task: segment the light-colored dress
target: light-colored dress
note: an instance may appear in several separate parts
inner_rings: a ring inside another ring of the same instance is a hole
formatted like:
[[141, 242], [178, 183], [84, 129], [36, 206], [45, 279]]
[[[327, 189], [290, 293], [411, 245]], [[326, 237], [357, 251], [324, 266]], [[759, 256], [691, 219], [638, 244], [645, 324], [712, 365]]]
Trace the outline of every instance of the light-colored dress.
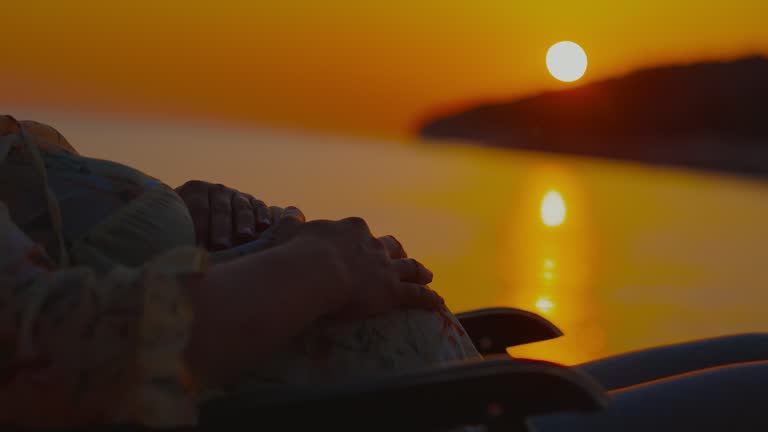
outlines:
[[[214, 394], [218, 389], [201, 389], [193, 383], [205, 381], [188, 374], [181, 357], [193, 315], [184, 287], [192, 279], [201, 277], [208, 265], [208, 252], [196, 247], [193, 225], [184, 203], [167, 185], [138, 171], [116, 163], [81, 157], [59, 132], [47, 125], [0, 116], [0, 407], [0, 424], [39, 426], [126, 422], [157, 426], [193, 424], [197, 417], [197, 405], [203, 394]], [[308, 384], [366, 377], [428, 366], [479, 355], [451, 312], [404, 310], [385, 317], [337, 327], [313, 326], [288, 342], [242, 377], [240, 387], [254, 389], [263, 384], [286, 383]]]

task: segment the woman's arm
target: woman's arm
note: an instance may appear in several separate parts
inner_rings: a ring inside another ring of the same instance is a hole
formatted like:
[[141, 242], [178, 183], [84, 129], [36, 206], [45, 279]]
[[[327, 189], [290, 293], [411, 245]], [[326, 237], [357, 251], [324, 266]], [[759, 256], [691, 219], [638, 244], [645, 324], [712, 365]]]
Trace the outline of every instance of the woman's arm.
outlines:
[[[193, 248], [174, 249], [136, 268], [117, 266], [103, 274], [84, 267], [56, 267], [43, 250], [12, 222], [6, 207], [0, 203], [0, 405], [0, 423], [28, 426], [70, 426], [99, 423], [136, 422], [153, 426], [176, 425], [194, 422], [195, 383], [214, 384], [228, 380], [269, 354], [272, 347], [322, 317], [341, 319], [382, 314], [400, 306], [437, 307], [440, 297], [424, 286], [432, 276], [416, 261], [391, 259], [383, 243], [373, 238], [362, 220], [326, 221], [300, 224], [295, 211], [284, 211], [287, 222], [274, 231], [279, 235], [269, 253], [240, 258], [204, 272], [206, 252]], [[0, 162], [19, 147], [19, 123], [8, 117], [0, 117]], [[40, 133], [51, 133], [50, 140], [39, 144], [61, 147], [56, 141], [64, 138], [45, 126]]]
[[212, 267], [200, 287], [191, 291], [196, 315], [190, 343], [189, 362], [200, 375], [214, 381], [206, 384], [226, 384], [270, 353], [276, 345], [287, 340], [321, 318], [331, 320], [349, 320], [364, 319], [407, 307], [433, 309], [443, 306], [443, 299], [425, 285], [432, 281], [432, 273], [415, 260], [406, 258], [392, 259], [391, 244], [374, 238], [364, 221], [358, 217], [337, 221], [314, 221], [303, 223], [288, 211], [280, 220], [274, 232], [275, 246], [253, 255], [249, 255]]
[[116, 268], [104, 276], [97, 276], [87, 268], [72, 268], [57, 270], [44, 251], [13, 224], [4, 204], [0, 203], [0, 360], [0, 423], [28, 426], [59, 426], [121, 422], [142, 423], [155, 426], [190, 423], [195, 420], [194, 396], [185, 388], [185, 372], [182, 361], [191, 315], [186, 287], [202, 273], [205, 253], [195, 249], [176, 250], [138, 269]]
[[102, 277], [85, 268], [56, 269], [44, 252], [13, 224], [4, 205], [0, 204], [0, 344], [0, 423], [30, 426], [60, 426], [120, 422], [143, 423], [155, 427], [195, 422], [195, 385], [212, 386], [226, 383], [270, 353], [275, 344], [285, 341], [318, 319], [355, 319], [378, 315], [402, 307], [437, 308], [443, 299], [423, 285], [431, 282], [431, 273], [413, 259], [391, 259], [386, 244], [373, 238], [363, 220], [353, 218], [337, 222], [325, 221], [302, 223], [286, 215], [276, 231], [276, 247], [214, 267], [205, 273], [204, 252], [194, 248], [174, 250], [137, 269], [118, 267]]

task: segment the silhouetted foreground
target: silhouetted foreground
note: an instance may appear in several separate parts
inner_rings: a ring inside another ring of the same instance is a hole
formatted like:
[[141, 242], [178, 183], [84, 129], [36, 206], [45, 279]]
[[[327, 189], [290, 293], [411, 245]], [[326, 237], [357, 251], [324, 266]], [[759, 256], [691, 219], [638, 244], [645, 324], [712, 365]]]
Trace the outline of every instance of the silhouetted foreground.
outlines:
[[752, 57], [732, 62], [671, 66], [638, 71], [620, 78], [607, 80], [565, 90], [550, 92], [505, 103], [486, 104], [428, 121], [419, 131], [426, 138], [471, 140], [490, 145], [512, 148], [561, 152], [730, 171], [768, 177], [768, 58]]

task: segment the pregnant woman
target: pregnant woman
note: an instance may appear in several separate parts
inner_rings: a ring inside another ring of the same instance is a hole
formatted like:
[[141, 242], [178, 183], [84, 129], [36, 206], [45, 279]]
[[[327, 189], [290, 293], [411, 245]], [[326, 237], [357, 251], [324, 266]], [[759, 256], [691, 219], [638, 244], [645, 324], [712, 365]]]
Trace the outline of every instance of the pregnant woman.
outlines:
[[[190, 182], [175, 191], [157, 180], [127, 166], [81, 156], [55, 129], [38, 123], [0, 116], [0, 405], [0, 423], [21, 426], [68, 426], [131, 422], [154, 426], [194, 425], [199, 401], [209, 396], [267, 383], [314, 383], [367, 377], [479, 356], [439, 295], [429, 288], [432, 272], [406, 254], [393, 236], [375, 237], [361, 218], [306, 222], [298, 208], [271, 208], [245, 194], [205, 182]], [[767, 400], [768, 365], [756, 362], [673, 377], [660, 382], [644, 382], [697, 369], [695, 360], [687, 369], [671, 367], [682, 356], [663, 349], [646, 351], [644, 361], [656, 373], [615, 373], [638, 359], [637, 354], [582, 366], [613, 391], [615, 405], [603, 413], [581, 416], [552, 416], [535, 420], [541, 430], [630, 430], [634, 427], [675, 430], [705, 416], [720, 419], [741, 415], [736, 424], [761, 420], [759, 407]], [[697, 352], [710, 359], [716, 357], [722, 345], [681, 345], [683, 352]], [[748, 345], [760, 349], [758, 360], [768, 358], [765, 337], [756, 334]], [[740, 393], [723, 397], [726, 388], [740, 388]], [[661, 399], [664, 410], [653, 407]]]

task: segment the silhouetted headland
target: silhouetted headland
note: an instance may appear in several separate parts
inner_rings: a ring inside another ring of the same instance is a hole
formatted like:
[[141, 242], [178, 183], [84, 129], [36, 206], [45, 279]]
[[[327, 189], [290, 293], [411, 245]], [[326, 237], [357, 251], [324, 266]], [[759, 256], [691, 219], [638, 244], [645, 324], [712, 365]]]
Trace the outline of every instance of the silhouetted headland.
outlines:
[[549, 92], [505, 103], [483, 104], [454, 114], [437, 117], [426, 122], [419, 132], [426, 138], [468, 140], [501, 147], [606, 157], [768, 176], [768, 58], [751, 57], [735, 61], [661, 67], [637, 71], [620, 78], [606, 80], [564, 90]]

